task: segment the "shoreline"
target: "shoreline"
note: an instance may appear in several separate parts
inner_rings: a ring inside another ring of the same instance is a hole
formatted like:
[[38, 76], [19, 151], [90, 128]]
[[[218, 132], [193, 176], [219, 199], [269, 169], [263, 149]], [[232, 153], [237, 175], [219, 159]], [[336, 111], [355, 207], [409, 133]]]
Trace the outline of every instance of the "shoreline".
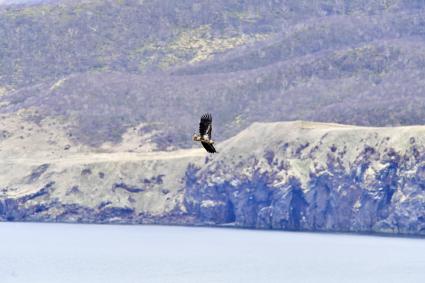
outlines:
[[286, 233], [301, 234], [333, 235], [348, 236], [376, 237], [389, 238], [401, 238], [412, 239], [425, 240], [425, 235], [403, 234], [396, 234], [377, 232], [361, 232], [339, 231], [322, 231], [300, 230], [285, 230], [275, 229], [253, 228], [235, 226], [226, 224], [222, 225], [198, 224], [189, 225], [187, 224], [159, 224], [151, 223], [145, 224], [139, 223], [135, 224], [129, 223], [104, 223], [82, 222], [78, 223], [76, 222], [56, 222], [26, 221], [0, 221], [0, 224], [4, 223], [27, 224], [27, 223], [34, 224], [54, 224], [77, 225], [106, 226], [130, 226], [134, 227], [141, 226], [166, 227], [198, 228], [206, 229], [207, 228], [222, 229], [237, 230], [269, 232], [279, 233], [280, 232]]

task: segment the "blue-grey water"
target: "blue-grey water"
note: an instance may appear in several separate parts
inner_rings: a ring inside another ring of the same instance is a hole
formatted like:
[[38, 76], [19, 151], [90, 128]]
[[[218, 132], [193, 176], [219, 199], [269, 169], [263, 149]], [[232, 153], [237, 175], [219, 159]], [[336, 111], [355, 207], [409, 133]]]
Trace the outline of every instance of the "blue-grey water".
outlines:
[[29, 4], [45, 2], [53, 2], [50, 0], [0, 0], [0, 5], [4, 5], [19, 4]]
[[69, 282], [198, 282], [410, 282], [425, 282], [425, 239], [417, 239], [346, 235], [280, 232], [231, 229], [151, 226], [81, 225], [20, 223], [0, 223], [0, 283]]

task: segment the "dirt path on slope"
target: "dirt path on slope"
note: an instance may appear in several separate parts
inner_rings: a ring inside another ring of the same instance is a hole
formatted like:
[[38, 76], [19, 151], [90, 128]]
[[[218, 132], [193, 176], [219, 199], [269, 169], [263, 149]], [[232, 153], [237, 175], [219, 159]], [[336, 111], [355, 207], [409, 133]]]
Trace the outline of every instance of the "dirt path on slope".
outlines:
[[24, 157], [26, 158], [19, 157], [15, 158], [4, 158], [0, 159], [0, 164], [15, 164], [38, 165], [48, 163], [66, 165], [99, 163], [108, 162], [133, 162], [149, 160], [166, 160], [186, 158], [201, 158], [207, 156], [207, 153], [202, 149], [190, 149], [186, 150], [181, 150], [166, 152], [149, 152], [145, 153], [123, 152], [101, 153], [79, 153], [66, 155], [62, 157], [43, 157], [43, 153], [39, 153], [33, 158]]

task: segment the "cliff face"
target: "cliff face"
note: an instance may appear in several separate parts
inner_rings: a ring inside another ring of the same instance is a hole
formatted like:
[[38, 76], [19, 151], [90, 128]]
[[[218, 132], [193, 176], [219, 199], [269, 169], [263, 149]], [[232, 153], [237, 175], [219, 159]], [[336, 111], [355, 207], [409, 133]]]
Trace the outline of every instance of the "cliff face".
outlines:
[[187, 189], [185, 197], [186, 205], [192, 211], [203, 221], [218, 223], [235, 222], [236, 226], [263, 228], [318, 231], [350, 231], [425, 234], [425, 162], [424, 140], [425, 127], [383, 128], [368, 128], [301, 122], [293, 123], [255, 124], [235, 137], [223, 144], [220, 157], [206, 167], [199, 170], [187, 183]]
[[91, 153], [77, 154], [57, 159], [36, 159], [26, 158], [10, 160], [5, 159], [1, 161], [0, 210], [0, 220], [13, 221], [55, 221], [105, 223], [148, 223], [166, 216], [171, 223], [173, 215], [181, 215], [182, 219], [175, 219], [176, 223], [182, 222], [186, 216], [182, 214], [186, 211], [183, 205], [183, 177], [185, 173], [186, 165], [190, 163], [200, 165], [199, 161], [203, 159], [200, 150], [188, 150], [183, 152], [161, 153], [150, 154], [146, 153]]
[[210, 157], [201, 150], [187, 150], [168, 152], [83, 152], [70, 152], [61, 158], [43, 157], [41, 151], [37, 158], [10, 156], [3, 152], [0, 176], [0, 220], [27, 220], [114, 223], [209, 224], [215, 225], [231, 224], [242, 227], [293, 230], [326, 231], [377, 232], [425, 235], [425, 127], [371, 128], [304, 122], [283, 123], [256, 123], [229, 140], [218, 144], [219, 154]]

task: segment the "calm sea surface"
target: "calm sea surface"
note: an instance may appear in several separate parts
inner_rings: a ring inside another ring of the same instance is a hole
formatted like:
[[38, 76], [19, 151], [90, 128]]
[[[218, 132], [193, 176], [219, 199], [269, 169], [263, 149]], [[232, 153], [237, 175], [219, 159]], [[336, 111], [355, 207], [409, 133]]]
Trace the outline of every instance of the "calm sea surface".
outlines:
[[47, 282], [174, 282], [333, 282], [425, 282], [425, 239], [394, 238], [384, 237], [281, 232], [273, 231], [259, 231], [232, 229], [152, 226], [80, 225], [17, 223], [0, 223], [0, 283], [20, 282], [24, 283]]

